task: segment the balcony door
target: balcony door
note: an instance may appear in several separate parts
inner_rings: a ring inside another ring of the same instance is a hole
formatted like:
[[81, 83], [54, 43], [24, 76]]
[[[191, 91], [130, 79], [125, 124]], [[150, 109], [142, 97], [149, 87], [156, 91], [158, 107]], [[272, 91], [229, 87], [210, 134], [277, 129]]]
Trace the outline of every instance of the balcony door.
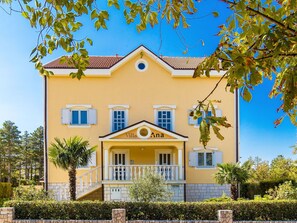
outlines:
[[119, 152], [117, 152], [113, 154], [113, 164], [114, 166], [112, 176], [113, 174], [113, 180], [127, 180], [127, 160], [128, 156], [127, 153]]
[[172, 165], [172, 154], [170, 153], [164, 153], [160, 152], [158, 156], [158, 166], [159, 164], [158, 170], [159, 174], [161, 174], [164, 178], [166, 180], [171, 180], [172, 178], [172, 167], [169, 165]]

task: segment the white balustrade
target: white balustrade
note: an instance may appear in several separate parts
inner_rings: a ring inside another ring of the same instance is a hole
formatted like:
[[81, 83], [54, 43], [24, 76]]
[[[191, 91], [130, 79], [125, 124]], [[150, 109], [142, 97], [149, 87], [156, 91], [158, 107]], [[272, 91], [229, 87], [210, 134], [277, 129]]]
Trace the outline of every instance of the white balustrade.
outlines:
[[137, 179], [138, 179], [143, 176], [147, 173], [149, 172], [157, 174], [160, 174], [167, 181], [177, 181], [182, 180], [179, 173], [183, 171], [183, 168], [177, 165], [109, 165], [108, 168], [109, 168], [108, 173], [110, 173], [108, 177], [105, 178], [109, 180], [122, 181], [131, 181]]
[[93, 189], [97, 187], [101, 184], [100, 179], [101, 179], [100, 174], [101, 176], [101, 169], [100, 167], [96, 167], [91, 169], [87, 172], [77, 177], [76, 190], [77, 197], [83, 194], [88, 192]]

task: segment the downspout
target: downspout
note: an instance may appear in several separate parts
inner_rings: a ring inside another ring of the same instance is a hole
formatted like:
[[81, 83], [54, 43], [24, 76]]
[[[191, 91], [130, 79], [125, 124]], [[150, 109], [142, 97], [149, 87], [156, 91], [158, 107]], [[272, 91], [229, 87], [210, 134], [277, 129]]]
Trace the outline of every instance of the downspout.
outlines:
[[[183, 148], [184, 154], [183, 153], [184, 159], [184, 181], [186, 182], [186, 143], [184, 140], [183, 144]], [[185, 182], [184, 185], [184, 201], [185, 203], [187, 199], [186, 198], [186, 184]]]
[[236, 162], [240, 161], [239, 160], [239, 102], [238, 89], [236, 89], [235, 94], [235, 110], [236, 126], [236, 137], [235, 135], [236, 139]]
[[104, 187], [103, 183], [102, 183], [104, 178], [103, 173], [104, 175], [103, 166], [103, 141], [101, 141], [101, 176], [102, 190], [102, 199], [104, 202]]
[[48, 89], [47, 82], [47, 76], [44, 76], [44, 190], [47, 191], [48, 191], [48, 151], [47, 149], [48, 145], [47, 136], [48, 138], [47, 120], [48, 122], [47, 117], [48, 113], [47, 108], [47, 87]]

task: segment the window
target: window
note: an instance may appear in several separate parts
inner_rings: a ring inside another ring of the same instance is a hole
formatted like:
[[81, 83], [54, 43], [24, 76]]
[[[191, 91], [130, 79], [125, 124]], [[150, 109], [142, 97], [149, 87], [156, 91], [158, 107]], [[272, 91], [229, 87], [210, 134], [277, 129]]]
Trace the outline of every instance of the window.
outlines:
[[112, 123], [113, 121], [112, 126], [112, 130], [113, 132], [116, 131], [120, 130], [126, 127], [126, 121], [125, 114], [125, 110], [114, 110], [113, 112]]
[[[202, 118], [213, 116], [215, 115], [210, 111], [206, 111], [208, 112], [202, 111], [201, 110], [202, 114], [202, 117], [197, 118], [199, 119], [194, 119], [193, 115], [191, 114], [193, 111], [194, 110], [189, 110], [188, 113], [188, 124], [190, 125], [199, 126], [201, 124], [202, 120]], [[218, 109], [215, 110], [216, 114], [216, 117], [222, 117], [222, 111]]]
[[88, 124], [87, 119], [88, 114], [87, 110], [71, 110], [71, 125], [84, 125]]
[[155, 118], [155, 124], [161, 127], [170, 131], [174, 131], [175, 112], [176, 106], [174, 105], [154, 105], [153, 108], [154, 108]]
[[136, 61], [135, 66], [136, 70], [140, 72], [143, 72], [147, 70], [148, 66], [148, 65], [147, 61], [143, 59], [140, 59]]
[[160, 126], [160, 127], [171, 131], [172, 129], [172, 116], [171, 111], [163, 110], [157, 112], [157, 125]]
[[189, 166], [199, 168], [213, 168], [217, 166], [217, 164], [222, 163], [222, 155], [223, 155], [222, 151], [218, 151], [218, 149], [214, 148], [210, 148], [205, 151], [205, 149], [203, 148], [195, 148], [192, 150], [197, 150], [199, 151], [189, 152]]
[[210, 167], [214, 166], [213, 163], [213, 152], [198, 152], [198, 167]]
[[87, 126], [96, 124], [97, 118], [97, 113], [96, 109], [91, 109], [91, 105], [67, 105], [67, 108], [63, 108], [62, 110], [61, 119], [61, 123], [67, 125], [74, 126]]
[[129, 105], [109, 105], [108, 107], [110, 110], [110, 120], [111, 132], [119, 131], [120, 130], [128, 126], [128, 113]]

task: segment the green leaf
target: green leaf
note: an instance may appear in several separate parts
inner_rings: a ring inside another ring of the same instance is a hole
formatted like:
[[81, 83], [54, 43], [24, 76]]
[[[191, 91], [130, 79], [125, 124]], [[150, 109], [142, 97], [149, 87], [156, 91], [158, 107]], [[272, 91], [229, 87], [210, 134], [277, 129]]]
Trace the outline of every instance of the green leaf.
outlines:
[[250, 102], [252, 98], [252, 96], [248, 88], [246, 87], [244, 87], [243, 90], [242, 96], [245, 101]]
[[213, 11], [212, 14], [214, 17], [218, 17], [219, 15], [220, 14], [216, 11]]

